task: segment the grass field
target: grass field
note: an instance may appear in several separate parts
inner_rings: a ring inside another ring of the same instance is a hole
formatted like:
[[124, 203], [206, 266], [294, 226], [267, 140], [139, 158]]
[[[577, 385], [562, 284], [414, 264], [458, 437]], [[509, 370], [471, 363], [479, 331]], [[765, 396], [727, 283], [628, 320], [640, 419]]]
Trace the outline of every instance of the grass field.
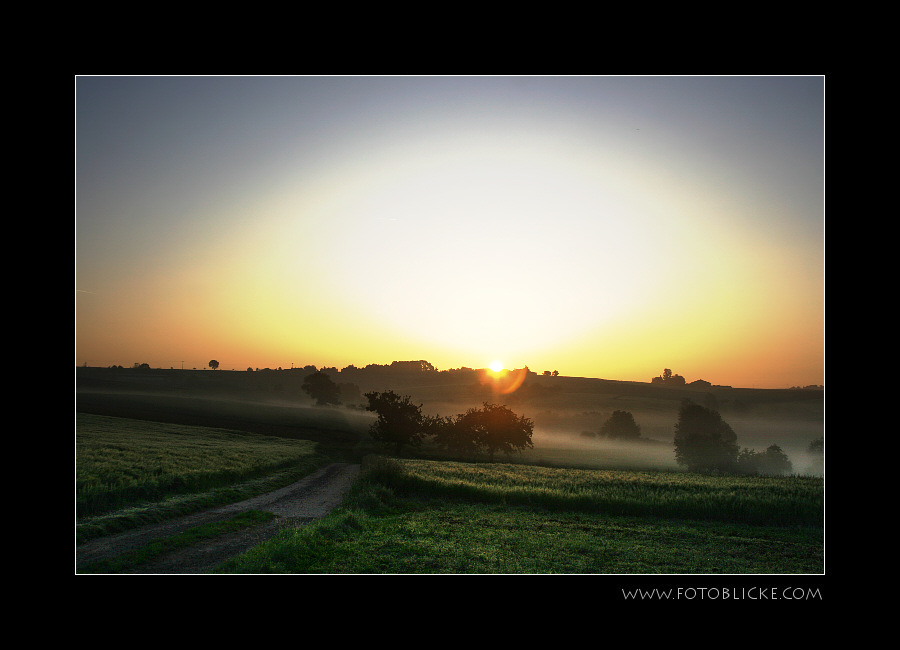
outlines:
[[[488, 574], [746, 574], [815, 575], [824, 572], [824, 487], [822, 478], [705, 476], [657, 468], [636, 469], [547, 467], [517, 457], [516, 463], [465, 463], [442, 460], [392, 459], [369, 456], [360, 479], [343, 506], [319, 522], [286, 532], [219, 567], [221, 573]], [[76, 425], [76, 538], [80, 541], [245, 498], [284, 486], [330, 461], [315, 442], [220, 429], [92, 415], [78, 414]], [[120, 560], [132, 565], [179, 545], [220, 533], [218, 529], [197, 531]]]
[[75, 491], [77, 531], [79, 541], [142, 524], [234, 501], [286, 485], [327, 462], [328, 458], [318, 453], [314, 442], [217, 429], [84, 414], [79, 414], [76, 423], [75, 457], [76, 461]]
[[683, 473], [577, 470], [501, 464], [489, 465], [426, 461], [377, 459], [368, 463], [348, 505], [316, 525], [285, 533], [222, 566], [221, 571], [233, 573], [427, 573], [550, 574], [557, 573], [618, 574], [818, 574], [824, 571], [823, 491], [821, 478], [748, 478], [707, 477]]

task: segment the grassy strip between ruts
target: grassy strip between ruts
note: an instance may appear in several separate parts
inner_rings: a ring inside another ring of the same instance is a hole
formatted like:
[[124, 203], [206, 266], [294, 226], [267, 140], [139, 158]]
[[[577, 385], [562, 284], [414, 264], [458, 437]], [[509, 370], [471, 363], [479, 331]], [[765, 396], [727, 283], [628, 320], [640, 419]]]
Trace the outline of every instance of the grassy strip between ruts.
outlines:
[[141, 566], [165, 554], [182, 549], [228, 534], [256, 526], [271, 520], [278, 516], [267, 512], [251, 510], [226, 520], [201, 525], [184, 531], [173, 536], [154, 541], [146, 546], [117, 557], [92, 563], [78, 572], [87, 574], [96, 573], [113, 574], [136, 570]]
[[94, 517], [82, 519], [76, 522], [76, 544], [81, 544], [96, 538], [127, 531], [145, 525], [157, 523], [203, 510], [240, 501], [281, 488], [301, 479], [328, 462], [325, 458], [309, 457], [308, 463], [300, 463], [295, 467], [264, 477], [250, 481], [201, 493], [174, 496], [159, 502], [149, 502]]
[[[815, 574], [824, 571], [824, 531], [821, 525], [806, 523], [767, 525], [758, 521], [720, 520], [716, 518], [611, 512], [602, 508], [573, 509], [556, 498], [530, 505], [503, 501], [487, 491], [487, 500], [475, 499], [470, 491], [463, 497], [450, 483], [443, 495], [440, 489], [423, 490], [422, 474], [434, 469], [433, 479], [440, 484], [446, 467], [415, 462], [383, 463], [368, 467], [343, 507], [319, 522], [300, 529], [287, 531], [218, 567], [222, 573], [487, 574]], [[515, 472], [515, 468], [486, 468], [487, 474]], [[456, 469], [475, 478], [477, 467]], [[421, 477], [415, 481], [402, 480], [416, 474]]]

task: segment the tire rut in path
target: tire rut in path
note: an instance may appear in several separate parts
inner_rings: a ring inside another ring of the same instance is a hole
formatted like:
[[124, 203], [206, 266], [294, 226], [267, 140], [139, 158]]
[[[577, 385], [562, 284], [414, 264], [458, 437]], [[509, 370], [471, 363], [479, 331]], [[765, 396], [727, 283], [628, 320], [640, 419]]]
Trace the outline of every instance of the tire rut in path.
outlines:
[[247, 530], [229, 534], [166, 555], [136, 569], [131, 573], [204, 573], [225, 560], [271, 538], [284, 528], [299, 527], [324, 516], [340, 503], [359, 471], [359, 465], [333, 463], [290, 485], [270, 493], [174, 520], [91, 541], [76, 548], [76, 572], [90, 563], [120, 555], [144, 546], [157, 539], [170, 536], [199, 525], [228, 519], [248, 510], [262, 510], [279, 516], [270, 522]]

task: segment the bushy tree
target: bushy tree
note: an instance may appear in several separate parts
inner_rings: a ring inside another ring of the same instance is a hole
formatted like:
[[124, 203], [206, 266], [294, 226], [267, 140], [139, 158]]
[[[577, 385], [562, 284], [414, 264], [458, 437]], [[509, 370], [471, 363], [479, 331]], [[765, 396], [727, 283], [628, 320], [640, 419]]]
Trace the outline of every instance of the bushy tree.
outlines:
[[477, 451], [478, 447], [476, 440], [462, 423], [462, 414], [455, 417], [435, 417], [429, 419], [427, 428], [428, 432], [434, 436], [435, 443], [455, 455], [472, 457]]
[[674, 445], [676, 461], [691, 471], [706, 472], [729, 472], [736, 470], [739, 451], [736, 435], [730, 426], [723, 420], [718, 412], [686, 400], [681, 405], [675, 429]]
[[209, 361], [208, 365], [211, 369], [215, 370], [219, 367], [219, 363], [218, 361], [213, 359]]
[[760, 472], [766, 474], [778, 475], [791, 473], [793, 469], [792, 464], [788, 457], [779, 446], [773, 444], [766, 449], [760, 456]]
[[419, 446], [426, 437], [433, 437], [436, 444], [457, 454], [473, 455], [482, 450], [486, 451], [492, 463], [497, 452], [501, 451], [508, 454], [521, 449], [533, 447], [531, 439], [534, 425], [530, 419], [516, 414], [505, 406], [486, 403], [479, 409], [473, 408], [454, 417], [429, 416], [421, 413], [421, 406], [411, 402], [409, 396], [401, 396], [389, 390], [385, 392], [371, 392], [364, 394], [368, 401], [367, 410], [377, 413], [378, 418], [370, 428], [370, 434], [374, 439], [391, 448], [399, 456], [404, 446]]
[[681, 375], [673, 374], [671, 369], [666, 368], [661, 375], [651, 379], [651, 383], [661, 383], [667, 385], [685, 385], [686, 381]]
[[352, 383], [340, 383], [338, 387], [342, 403], [348, 405], [352, 404], [354, 405], [358, 404], [361, 398], [361, 392], [358, 386]]
[[423, 416], [421, 412], [421, 405], [414, 405], [408, 396], [401, 396], [390, 390], [385, 392], [373, 392], [365, 393], [368, 403], [366, 410], [376, 412], [379, 417], [370, 428], [370, 435], [376, 440], [388, 446], [393, 447], [396, 454], [400, 455], [403, 447], [407, 445], [418, 446], [430, 431], [431, 421]]
[[485, 402], [482, 409], [473, 408], [458, 416], [453, 424], [455, 430], [454, 434], [458, 440], [467, 441], [473, 446], [487, 451], [491, 462], [493, 462], [496, 452], [501, 451], [507, 454], [533, 447], [532, 438], [534, 424], [529, 418], [518, 415], [505, 406]]
[[340, 390], [337, 384], [335, 384], [327, 374], [323, 372], [315, 372], [304, 379], [301, 388], [305, 392], [312, 398], [316, 400], [316, 404], [320, 406], [331, 404], [337, 405], [340, 404]]
[[736, 472], [743, 474], [756, 474], [758, 470], [757, 460], [758, 454], [754, 449], [744, 448], [739, 453], [736, 462]]
[[635, 421], [633, 416], [630, 412], [616, 409], [601, 427], [600, 434], [607, 438], [618, 440], [635, 440], [640, 438], [641, 430]]
[[809, 462], [805, 472], [812, 474], [820, 474], [824, 469], [824, 437], [819, 437], [810, 442], [807, 448], [809, 456]]
[[745, 448], [739, 454], [737, 460], [737, 469], [740, 473], [751, 474], [780, 475], [793, 472], [793, 465], [787, 456], [778, 445], [771, 445], [763, 452], [758, 452]]

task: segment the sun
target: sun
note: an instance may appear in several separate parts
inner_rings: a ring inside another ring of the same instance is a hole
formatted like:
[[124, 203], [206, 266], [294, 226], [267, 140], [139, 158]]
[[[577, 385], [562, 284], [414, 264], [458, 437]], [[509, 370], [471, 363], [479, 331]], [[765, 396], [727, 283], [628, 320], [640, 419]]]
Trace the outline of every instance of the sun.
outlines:
[[494, 372], [500, 372], [504, 367], [502, 362], [498, 360], [493, 360], [495, 361], [492, 361], [489, 367]]

